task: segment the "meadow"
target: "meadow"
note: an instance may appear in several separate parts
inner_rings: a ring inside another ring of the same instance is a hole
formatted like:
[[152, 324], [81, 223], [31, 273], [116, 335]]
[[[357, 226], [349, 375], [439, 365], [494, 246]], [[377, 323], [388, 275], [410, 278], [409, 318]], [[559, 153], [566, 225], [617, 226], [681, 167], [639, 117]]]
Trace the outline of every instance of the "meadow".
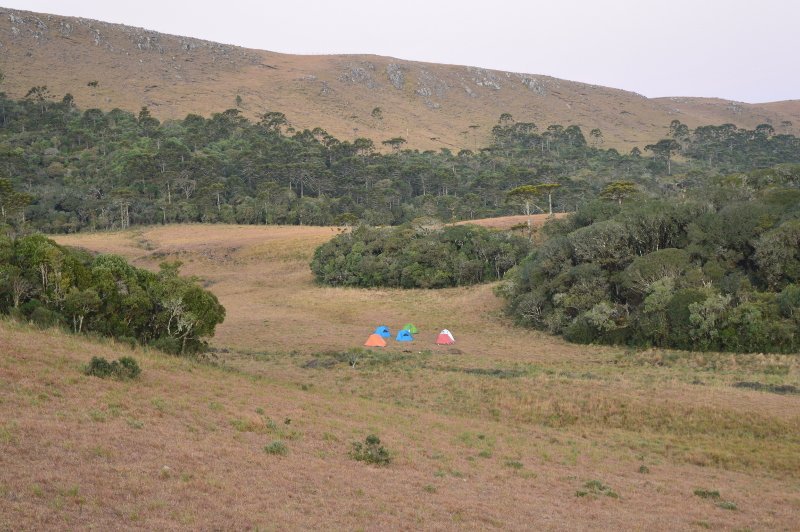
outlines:
[[[343, 289], [315, 285], [308, 264], [314, 249], [338, 231], [327, 227], [180, 225], [54, 237], [61, 244], [122, 255], [138, 266], [154, 269], [164, 260], [181, 260], [183, 274], [198, 276], [228, 310], [211, 343], [212, 351], [201, 360], [184, 359], [116, 343], [0, 320], [0, 529], [73, 528], [398, 529], [732, 529], [795, 529], [800, 521], [800, 359], [792, 355], [700, 353], [577, 345], [511, 324], [492, 285], [436, 290]], [[135, 356], [144, 370], [138, 381], [118, 382], [84, 376], [80, 368], [93, 356]], [[377, 325], [397, 327], [412, 321], [420, 330], [415, 342], [372, 351], [358, 349]], [[352, 443], [377, 434], [393, 458], [388, 466], [369, 465], [350, 458]], [[434, 346], [435, 333], [446, 327], [456, 335], [456, 346]]]

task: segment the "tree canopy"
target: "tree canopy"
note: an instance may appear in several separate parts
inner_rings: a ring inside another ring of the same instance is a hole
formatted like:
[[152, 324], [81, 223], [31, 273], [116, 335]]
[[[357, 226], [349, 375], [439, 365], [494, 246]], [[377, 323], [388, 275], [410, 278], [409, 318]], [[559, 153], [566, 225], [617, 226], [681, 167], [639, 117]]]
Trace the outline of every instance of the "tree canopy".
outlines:
[[780, 352], [796, 352], [800, 346], [800, 201], [800, 166], [792, 165], [713, 179], [690, 199], [652, 199], [633, 202], [590, 202], [566, 219], [552, 222], [544, 227], [548, 239], [506, 277], [509, 311], [520, 323], [558, 334], [577, 342], [595, 342], [708, 350]]
[[528, 240], [502, 232], [495, 232], [474, 225], [462, 225], [436, 228], [423, 224], [412, 223], [392, 228], [374, 228], [363, 225], [339, 235], [316, 250], [311, 268], [319, 282], [336, 286], [424, 288], [440, 288], [473, 284], [499, 279], [525, 256], [529, 249]]
[[153, 346], [174, 353], [192, 353], [205, 349], [205, 339], [213, 336], [216, 326], [225, 318], [225, 310], [214, 295], [198, 286], [194, 279], [178, 276], [180, 263], [165, 263], [157, 274], [133, 267], [121, 257], [112, 255], [91, 256], [80, 251], [61, 246], [41, 235], [30, 235], [14, 239], [0, 236], [0, 311], [45, 326], [63, 326], [77, 332], [93, 333]]
[[[518, 213], [517, 205], [507, 201], [508, 192], [522, 186], [550, 187], [552, 194], [540, 196], [542, 211], [572, 211], [595, 196], [610, 183], [631, 182], [646, 196], [678, 196], [711, 177], [800, 160], [798, 139], [762, 125], [751, 131], [730, 125], [704, 126], [691, 130], [680, 124], [671, 125], [672, 137], [648, 147], [647, 156], [637, 149], [626, 155], [602, 147], [602, 131], [590, 132], [591, 145], [578, 125], [538, 125], [503, 112], [486, 145], [481, 147], [474, 132], [469, 134], [470, 147], [424, 151], [406, 149], [406, 138], [391, 135], [379, 145], [368, 139], [339, 140], [320, 128], [296, 130], [287, 115], [277, 110], [263, 111], [253, 123], [237, 109], [226, 109], [207, 118], [191, 114], [180, 120], [158, 121], [146, 107], [134, 114], [123, 110], [77, 109], [71, 97], [55, 98], [44, 84], [32, 88], [26, 98], [13, 100], [0, 93], [0, 178], [9, 179], [15, 193], [30, 195], [30, 204], [22, 210], [11, 209], [10, 221], [25, 219], [31, 227], [47, 232], [118, 229], [139, 224], [198, 222], [308, 224], [326, 225], [347, 214], [371, 225], [398, 225], [426, 215], [449, 221]], [[674, 157], [677, 144], [681, 158]]]

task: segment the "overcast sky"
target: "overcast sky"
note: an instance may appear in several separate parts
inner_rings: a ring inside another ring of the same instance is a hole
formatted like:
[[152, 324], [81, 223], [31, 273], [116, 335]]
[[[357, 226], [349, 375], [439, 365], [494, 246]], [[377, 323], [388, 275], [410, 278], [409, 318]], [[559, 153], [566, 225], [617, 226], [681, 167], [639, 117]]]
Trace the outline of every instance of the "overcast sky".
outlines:
[[109, 0], [0, 0], [0, 6], [96, 19], [253, 48], [296, 54], [371, 53], [405, 59], [466, 65], [551, 76], [634, 91], [649, 96], [714, 96], [753, 103], [800, 98], [800, 0], [399, 0], [392, 2], [360, 0], [244, 0], [206, 1], [133, 0], [125, 3]]

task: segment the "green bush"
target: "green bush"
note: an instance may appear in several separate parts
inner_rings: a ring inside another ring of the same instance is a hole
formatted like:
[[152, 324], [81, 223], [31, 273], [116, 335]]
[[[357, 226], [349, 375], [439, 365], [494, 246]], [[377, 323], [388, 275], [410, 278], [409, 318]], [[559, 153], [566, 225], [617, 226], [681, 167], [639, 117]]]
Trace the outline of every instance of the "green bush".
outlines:
[[319, 282], [336, 286], [356, 286], [365, 287], [382, 286], [408, 288], [440, 288], [475, 284], [499, 279], [522, 259], [529, 250], [529, 242], [524, 238], [505, 232], [492, 231], [478, 226], [462, 225], [435, 229], [408, 224], [392, 228], [376, 228], [360, 226], [351, 232], [342, 234], [317, 248], [310, 267]]
[[618, 500], [619, 495], [608, 486], [603, 484], [600, 480], [589, 480], [584, 485], [585, 489], [576, 491], [576, 496], [578, 497], [595, 496], [604, 495]]
[[179, 276], [180, 263], [163, 263], [158, 273], [137, 269], [120, 256], [108, 255], [92, 256], [84, 252], [60, 245], [40, 234], [21, 236], [13, 240], [0, 237], [0, 312], [22, 316], [42, 328], [61, 326], [78, 333], [114, 337], [120, 342], [134, 347], [138, 344], [155, 344], [171, 353], [197, 353], [207, 349], [205, 338], [213, 336], [216, 325], [223, 321], [226, 312], [213, 294], [199, 286], [196, 280]]
[[701, 498], [705, 499], [720, 500], [720, 495], [719, 491], [715, 490], [699, 489], [694, 490], [694, 495], [695, 495]]
[[269, 454], [276, 455], [285, 455], [288, 453], [288, 449], [284, 442], [276, 440], [265, 446], [264, 451]]
[[[746, 202], [742, 201], [743, 176], [730, 176], [718, 184], [698, 187], [698, 198], [682, 201], [666, 198], [620, 204], [608, 217], [585, 216], [582, 209], [559, 224], [548, 227], [546, 240], [515, 268], [513, 277], [499, 293], [509, 299], [508, 310], [520, 324], [563, 335], [569, 342], [618, 344], [642, 347], [652, 346], [696, 350], [747, 352], [796, 352], [800, 345], [800, 289], [795, 283], [800, 277], [800, 205], [790, 202], [771, 203], [766, 196], [775, 192], [774, 183], [763, 189], [754, 175]], [[779, 190], [790, 194], [798, 187], [795, 176]]]
[[61, 315], [42, 306], [39, 306], [34, 309], [30, 316], [30, 320], [36, 325], [41, 328], [48, 328], [53, 327], [61, 323], [62, 319]]
[[89, 376], [93, 376], [103, 378], [113, 375], [113, 366], [103, 357], [93, 357], [83, 372]]
[[93, 357], [88, 365], [84, 368], [84, 373], [89, 376], [93, 376], [101, 378], [106, 378], [111, 377], [120, 380], [132, 380], [138, 378], [141, 373], [141, 369], [136, 360], [132, 357], [127, 356], [111, 362], [102, 357]]
[[177, 338], [166, 336], [156, 339], [150, 343], [150, 346], [166, 353], [173, 354], [180, 354], [181, 344]]
[[117, 377], [123, 380], [134, 379], [138, 378], [141, 373], [141, 369], [134, 357], [126, 356], [121, 358], [115, 362], [119, 365], [115, 368]]
[[585, 319], [577, 319], [568, 326], [564, 331], [564, 338], [571, 342], [581, 344], [590, 344], [597, 338], [597, 334]]
[[391, 462], [391, 457], [387, 449], [382, 446], [379, 437], [375, 435], [370, 435], [366, 437], [364, 442], [353, 442], [350, 456], [356, 460], [378, 465], [387, 465]]

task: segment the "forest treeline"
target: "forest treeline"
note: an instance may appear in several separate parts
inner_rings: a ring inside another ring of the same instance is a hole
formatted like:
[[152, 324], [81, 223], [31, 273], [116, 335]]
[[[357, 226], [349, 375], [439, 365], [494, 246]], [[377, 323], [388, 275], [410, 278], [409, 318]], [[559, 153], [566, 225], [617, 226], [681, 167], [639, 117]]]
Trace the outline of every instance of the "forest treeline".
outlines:
[[509, 298], [509, 312], [521, 323], [584, 343], [595, 342], [701, 350], [756, 352], [797, 352], [800, 348], [800, 165], [784, 166], [713, 179], [690, 197], [588, 202], [569, 217], [546, 224], [547, 240], [510, 273], [499, 291]]
[[[423, 151], [404, 149], [407, 140], [395, 136], [377, 146], [369, 139], [338, 140], [321, 129], [296, 131], [281, 112], [265, 112], [253, 123], [234, 108], [210, 116], [160, 122], [144, 107], [136, 114], [121, 110], [77, 109], [70, 95], [56, 99], [41, 85], [19, 100], [0, 95], [0, 222], [8, 236], [0, 237], [0, 310], [42, 324], [61, 324], [79, 332], [96, 332], [180, 352], [198, 351], [225, 314], [215, 297], [177, 274], [177, 265], [166, 264], [158, 274], [138, 270], [114, 256], [92, 257], [29, 233], [121, 229], [137, 224], [196, 222], [344, 225], [356, 227], [318, 249], [311, 267], [321, 283], [351, 286], [446, 287], [498, 279], [511, 269], [499, 291], [509, 300], [509, 312], [521, 323], [561, 335], [572, 341], [735, 351], [798, 351], [800, 322], [800, 139], [786, 133], [792, 124], [761, 124], [751, 131], [728, 124], [690, 129], [675, 119], [662, 141], [623, 153], [605, 147], [601, 129], [592, 129], [587, 138], [579, 126], [538, 126], [503, 113], [492, 130], [490, 144], [482, 149]], [[464, 225], [433, 229], [420, 220], [456, 220], [536, 211], [571, 211], [575, 214], [546, 224], [529, 255], [529, 240]]]
[[505, 232], [498, 232], [472, 225], [461, 225], [439, 228], [421, 224], [405, 224], [397, 227], [378, 228], [361, 225], [350, 232], [344, 232], [316, 249], [311, 266], [317, 280], [322, 283], [337, 286], [424, 288], [438, 288], [467, 285], [500, 279], [511, 268], [519, 263], [531, 249], [528, 239]]
[[0, 192], [0, 222], [21, 221], [43, 232], [120, 229], [131, 225], [182, 222], [218, 222], [252, 224], [336, 224], [354, 218], [372, 225], [397, 225], [425, 216], [447, 221], [521, 213], [521, 209], [506, 192], [523, 185], [560, 184], [551, 198], [554, 211], [572, 211], [592, 198], [611, 181], [626, 181], [655, 196], [677, 196], [700, 185], [711, 176], [800, 161], [800, 141], [781, 126], [763, 124], [751, 131], [728, 124], [691, 129], [675, 120], [661, 141], [623, 153], [605, 147], [601, 129], [593, 129], [586, 135], [579, 126], [538, 125], [503, 114], [491, 131], [490, 145], [479, 149], [423, 151], [403, 149], [407, 139], [392, 137], [377, 146], [369, 139], [338, 140], [321, 129], [294, 130], [281, 112], [265, 112], [253, 123], [233, 108], [206, 118], [191, 114], [182, 120], [158, 121], [145, 107], [137, 114], [121, 110], [77, 109], [70, 94], [56, 99], [45, 86], [36, 86], [22, 99], [10, 99], [0, 92], [0, 178], [10, 179], [11, 193]]
[[131, 266], [121, 257], [110, 255], [92, 256], [79, 250], [61, 246], [42, 235], [30, 235], [16, 238], [0, 235], [0, 313], [44, 327], [60, 326], [78, 333], [90, 333], [155, 347], [168, 352], [186, 354], [205, 350], [207, 338], [213, 336], [215, 328], [225, 318], [225, 310], [214, 295], [200, 287], [194, 279], [179, 276], [179, 263], [163, 263], [158, 274]]

